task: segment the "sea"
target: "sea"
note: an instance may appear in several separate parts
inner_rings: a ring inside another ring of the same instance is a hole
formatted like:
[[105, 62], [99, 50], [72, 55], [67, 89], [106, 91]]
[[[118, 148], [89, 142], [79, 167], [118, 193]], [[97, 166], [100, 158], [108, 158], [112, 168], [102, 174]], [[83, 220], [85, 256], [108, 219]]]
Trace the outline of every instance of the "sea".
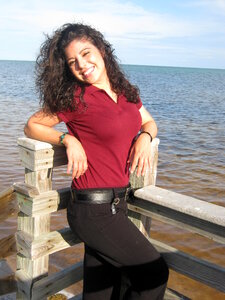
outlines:
[[[139, 87], [141, 99], [145, 107], [156, 121], [158, 127], [159, 149], [159, 155], [156, 186], [193, 197], [225, 207], [225, 70], [221, 69], [192, 68], [130, 65], [121, 65], [124, 71], [131, 82]], [[36, 63], [29, 61], [0, 61], [0, 192], [17, 182], [24, 180], [24, 169], [20, 163], [17, 145], [17, 138], [24, 136], [23, 128], [27, 120], [39, 107], [39, 97], [35, 88], [34, 67]], [[171, 245], [189, 253], [198, 255], [203, 258], [224, 266], [225, 254], [224, 248], [220, 245], [194, 235], [158, 222], [153, 223], [152, 234], [165, 239]], [[193, 281], [171, 272], [171, 285], [177, 287], [182, 292], [193, 299], [219, 299], [224, 296], [215, 290], [202, 285], [197, 284]], [[9, 216], [9, 220], [0, 224], [1, 236], [16, 231], [16, 215]], [[58, 188], [69, 184], [70, 180], [66, 174], [65, 168], [60, 168], [56, 172], [54, 187]], [[57, 267], [57, 258], [51, 262]], [[64, 125], [60, 125], [62, 130]]]

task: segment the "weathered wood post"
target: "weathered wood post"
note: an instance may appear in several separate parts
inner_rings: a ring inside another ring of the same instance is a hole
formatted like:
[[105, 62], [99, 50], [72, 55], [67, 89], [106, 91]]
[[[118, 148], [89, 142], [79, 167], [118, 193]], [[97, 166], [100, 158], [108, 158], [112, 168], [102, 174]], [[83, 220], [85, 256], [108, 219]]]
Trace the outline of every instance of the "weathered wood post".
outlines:
[[[135, 171], [130, 177], [130, 183], [133, 189], [135, 190], [139, 188], [141, 188], [148, 185], [154, 185], [155, 187], [156, 182], [157, 170], [158, 156], [158, 152], [159, 138], [154, 138], [151, 144], [151, 159], [150, 168], [147, 170], [146, 175], [138, 177], [137, 176]], [[132, 221], [139, 229], [143, 234], [149, 237], [150, 231], [151, 222], [151, 218], [140, 214], [140, 213], [132, 211], [129, 210], [129, 217]], [[128, 207], [129, 209], [129, 205], [128, 203]]]
[[50, 231], [50, 212], [57, 210], [57, 199], [58, 199], [56, 191], [52, 191], [52, 177], [53, 157], [54, 151], [49, 143], [41, 143], [37, 141], [25, 138], [18, 139], [19, 153], [22, 164], [25, 168], [25, 184], [19, 184], [15, 185], [16, 193], [20, 211], [18, 217], [18, 231], [16, 235], [18, 255], [17, 256], [17, 269], [16, 276], [18, 280], [18, 288], [17, 299], [32, 299], [32, 286], [35, 281], [48, 274], [48, 255], [34, 259], [32, 256], [33, 247], [33, 242], [37, 237], [47, 233]]

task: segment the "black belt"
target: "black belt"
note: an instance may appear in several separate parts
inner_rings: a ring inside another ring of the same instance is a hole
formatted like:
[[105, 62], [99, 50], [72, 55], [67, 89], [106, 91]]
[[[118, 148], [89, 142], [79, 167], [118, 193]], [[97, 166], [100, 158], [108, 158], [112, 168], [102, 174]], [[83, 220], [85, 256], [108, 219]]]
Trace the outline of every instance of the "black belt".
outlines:
[[115, 214], [116, 213], [115, 206], [119, 203], [121, 199], [127, 200], [129, 196], [131, 189], [130, 184], [129, 186], [120, 188], [111, 188], [95, 189], [91, 189], [79, 190], [71, 189], [72, 200], [75, 202], [81, 202], [93, 204], [96, 204], [111, 203], [111, 209], [113, 214]]

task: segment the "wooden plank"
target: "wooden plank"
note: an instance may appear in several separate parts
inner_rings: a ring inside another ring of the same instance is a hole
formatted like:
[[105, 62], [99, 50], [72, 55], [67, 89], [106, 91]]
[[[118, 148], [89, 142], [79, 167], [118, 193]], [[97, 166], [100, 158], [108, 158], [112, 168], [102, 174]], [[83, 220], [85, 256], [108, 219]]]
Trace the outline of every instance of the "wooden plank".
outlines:
[[71, 195], [71, 190], [69, 186], [68, 188], [60, 189], [57, 190], [59, 197], [58, 210], [67, 208]]
[[[138, 212], [147, 216], [156, 218], [156, 219], [179, 227], [184, 228], [184, 223], [186, 229], [199, 234], [223, 244], [225, 243], [225, 234], [224, 225], [219, 225], [217, 220], [211, 218], [212, 222], [208, 221], [207, 218], [201, 218], [193, 212], [194, 215], [185, 212], [185, 209], [183, 212], [179, 211], [175, 206], [173, 209], [167, 206], [167, 199], [164, 204], [165, 205], [158, 204], [151, 200], [151, 193], [152, 192], [148, 191], [147, 196], [140, 195], [139, 190], [135, 191], [135, 196], [139, 196], [141, 198], [136, 198], [128, 204], [129, 209], [133, 211]], [[212, 211], [214, 212], [213, 208], [216, 206], [217, 211], [219, 206], [213, 205], [213, 207], [211, 206]], [[180, 206], [183, 206], [183, 201], [180, 199]], [[224, 210], [224, 207], [219, 207], [219, 210], [221, 209]], [[204, 208], [202, 206], [201, 211], [203, 212]], [[160, 201], [164, 200], [160, 197]], [[200, 201], [196, 199], [198, 204]], [[210, 203], [206, 203], [207, 207]], [[206, 209], [205, 215], [208, 213]]]
[[[211, 263], [205, 260], [200, 259], [185, 253], [165, 244], [155, 240], [148, 238], [149, 240], [164, 257], [169, 267], [178, 272], [194, 279], [219, 290], [223, 292], [225, 291], [225, 269], [217, 265]], [[64, 240], [71, 245], [73, 244], [72, 238], [73, 234], [69, 228], [65, 230], [62, 239], [66, 239]], [[65, 232], [68, 231], [68, 233]]]
[[40, 194], [33, 198], [22, 194], [16, 193], [16, 195], [19, 207], [22, 212], [29, 216], [36, 216], [53, 212], [57, 211], [59, 199], [59, 194], [55, 191], [49, 191]]
[[[129, 203], [128, 206], [129, 211], [130, 211], [144, 215], [148, 216], [157, 220], [177, 227], [183, 229], [187, 230], [191, 232], [196, 233], [200, 235], [215, 241], [216, 242], [223, 244], [225, 243], [225, 239], [219, 235], [214, 233], [208, 232], [212, 230], [211, 226], [212, 227], [215, 227], [213, 231], [218, 233], [219, 230], [223, 235], [223, 228], [218, 228], [218, 225], [215, 225], [208, 222], [204, 222], [204, 226], [201, 221], [197, 228], [196, 223], [199, 223], [199, 220], [194, 220], [194, 218], [190, 216], [183, 216], [176, 212], [172, 211], [168, 211], [168, 209], [161, 208], [160, 206], [156, 205], [155, 204], [151, 205], [151, 211], [145, 208], [145, 204], [143, 205], [139, 203], [137, 206]], [[200, 226], [205, 229], [199, 229]], [[186, 225], [185, 222], [185, 218], [186, 220]], [[181, 221], [178, 220], [181, 219]]]
[[142, 199], [158, 204], [189, 215], [194, 216], [201, 219], [206, 220], [215, 224], [221, 225], [225, 227], [225, 207], [220, 206], [201, 200], [184, 195], [177, 193], [164, 189], [151, 185], [140, 189], [135, 192], [135, 196]]
[[54, 168], [58, 166], [66, 165], [68, 162], [66, 151], [66, 148], [63, 146], [58, 146], [54, 145], [53, 147], [54, 153], [54, 157], [53, 166]]
[[164, 296], [164, 300], [191, 300], [191, 299], [171, 289], [167, 288]]
[[128, 215], [129, 219], [133, 222], [142, 233], [147, 237], [149, 236], [151, 224], [151, 218], [148, 216], [145, 217], [145, 216], [133, 210], [128, 210]]
[[50, 143], [42, 142], [38, 140], [33, 139], [24, 137], [17, 139], [17, 143], [18, 145], [35, 151], [39, 150], [52, 149], [52, 145]]
[[22, 270], [17, 270], [15, 274], [15, 276], [17, 280], [18, 292], [16, 298], [17, 299], [31, 299], [31, 294], [32, 282], [32, 278], [31, 278]]
[[26, 183], [36, 187], [40, 193], [52, 190], [52, 168], [49, 168], [36, 171], [28, 170], [30, 169], [25, 168], [25, 181]]
[[48, 259], [47, 257], [43, 257], [39, 259], [34, 262], [30, 260], [19, 255], [17, 257], [17, 262], [18, 260], [17, 266], [20, 268], [16, 271], [15, 276], [17, 280], [18, 291], [16, 299], [32, 299], [31, 294], [32, 296], [32, 287], [34, 282], [39, 280], [42, 278], [47, 276], [48, 268]]
[[149, 240], [162, 255], [170, 268], [180, 273], [200, 282], [218, 290], [225, 293], [225, 269], [220, 266], [190, 255], [158, 241], [153, 239], [149, 238]]
[[[66, 152], [66, 148], [62, 146], [58, 145], [51, 145], [51, 144], [32, 139], [28, 138], [19, 138], [18, 140], [19, 150], [22, 156], [23, 165], [31, 170], [39, 170], [41, 167], [40, 157], [41, 158], [43, 159], [44, 155], [46, 160], [48, 163], [49, 161], [47, 158], [49, 155], [53, 157], [54, 155], [54, 167], [60, 166], [62, 165], [66, 165], [68, 161], [67, 158]], [[32, 166], [35, 160], [35, 164], [39, 164], [39, 166], [34, 169]]]
[[21, 232], [28, 234], [34, 238], [40, 235], [48, 233], [50, 230], [50, 214], [42, 214], [38, 216], [34, 217], [36, 218], [27, 215], [22, 212], [19, 212], [18, 217], [18, 231]]
[[21, 231], [16, 233], [17, 247], [18, 251], [26, 257], [34, 260], [67, 248], [75, 244], [80, 243], [80, 241], [72, 232], [69, 228], [64, 228], [64, 229], [57, 231], [47, 233], [34, 238], [27, 234]]
[[54, 153], [53, 149], [49, 149], [34, 151], [26, 148], [20, 147], [19, 148], [19, 153], [22, 165], [26, 168], [30, 169], [28, 170], [36, 171], [44, 169], [52, 168], [53, 166], [53, 157]]
[[14, 187], [15, 191], [19, 193], [30, 197], [34, 197], [40, 195], [40, 193], [37, 188], [37, 187], [30, 185], [24, 182], [18, 182], [13, 184], [13, 189]]
[[30, 278], [33, 280], [37, 280], [48, 274], [48, 256], [45, 256], [32, 260], [19, 253], [17, 255], [17, 270], [22, 270], [24, 274], [26, 274]]
[[40, 280], [34, 283], [33, 287], [32, 296], [32, 300], [36, 300], [45, 299], [46, 297], [56, 293], [69, 286], [83, 279], [83, 262], [81, 261], [76, 264], [65, 269]]

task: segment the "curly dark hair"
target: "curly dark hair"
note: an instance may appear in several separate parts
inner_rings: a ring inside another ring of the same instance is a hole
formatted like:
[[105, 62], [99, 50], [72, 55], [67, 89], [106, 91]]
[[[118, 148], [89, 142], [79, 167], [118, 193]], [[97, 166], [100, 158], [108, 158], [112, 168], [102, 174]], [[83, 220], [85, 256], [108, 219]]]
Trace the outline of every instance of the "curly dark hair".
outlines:
[[139, 100], [139, 89], [127, 80], [118, 63], [112, 47], [110, 43], [106, 41], [104, 37], [101, 33], [90, 26], [79, 23], [68, 23], [56, 30], [51, 37], [46, 34], [46, 41], [41, 45], [40, 53], [36, 61], [36, 86], [40, 96], [40, 102], [43, 108], [52, 113], [55, 113], [64, 110], [71, 110], [76, 109], [76, 101], [74, 101], [74, 94], [77, 89], [80, 89], [80, 100], [85, 104], [83, 97], [86, 84], [78, 80], [71, 72], [65, 57], [65, 49], [69, 44], [72, 41], [76, 39], [85, 39], [91, 42], [102, 53], [104, 53], [103, 58], [105, 64], [107, 75], [109, 79], [112, 90], [118, 95], [124, 94], [129, 102], [137, 103]]

